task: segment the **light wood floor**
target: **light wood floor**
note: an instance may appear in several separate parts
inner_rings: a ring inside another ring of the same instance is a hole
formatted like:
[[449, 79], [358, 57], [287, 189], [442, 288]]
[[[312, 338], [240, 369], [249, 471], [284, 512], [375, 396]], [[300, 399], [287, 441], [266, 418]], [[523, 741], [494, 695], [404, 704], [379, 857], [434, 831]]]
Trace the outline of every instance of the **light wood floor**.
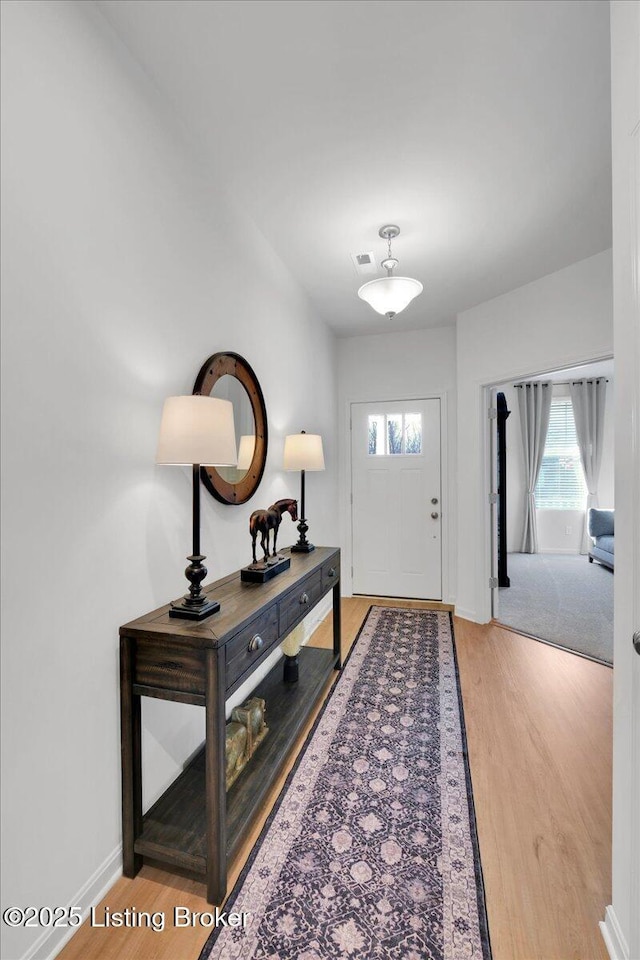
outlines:
[[[611, 900], [610, 879], [611, 837], [612, 670], [600, 665], [514, 633], [498, 625], [480, 626], [455, 618], [455, 631], [482, 863], [494, 960], [608, 960], [597, 926]], [[196, 960], [208, 934], [201, 928], [174, 928], [170, 921], [174, 905], [186, 906], [193, 911], [209, 911], [203, 885], [146, 866], [134, 880], [120, 879], [97, 909], [98, 919], [105, 910], [165, 911], [168, 922], [162, 934], [144, 929], [92, 929], [86, 922], [60, 954], [66, 960]], [[360, 597], [343, 599], [343, 650], [349, 650], [372, 600]], [[262, 826], [258, 823], [231, 869], [230, 890]], [[314, 645], [331, 646], [331, 616], [314, 634]], [[263, 815], [265, 819], [287, 774], [275, 785]], [[417, 602], [383, 600], [386, 605], [441, 606]]]

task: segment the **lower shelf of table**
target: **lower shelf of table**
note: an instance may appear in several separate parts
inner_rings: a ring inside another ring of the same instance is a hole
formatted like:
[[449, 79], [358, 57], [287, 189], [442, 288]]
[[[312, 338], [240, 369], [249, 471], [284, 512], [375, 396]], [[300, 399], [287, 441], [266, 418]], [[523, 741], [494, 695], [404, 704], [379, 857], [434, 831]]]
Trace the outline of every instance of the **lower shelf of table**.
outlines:
[[[274, 780], [282, 768], [312, 709], [336, 665], [337, 659], [332, 650], [304, 646], [299, 655], [300, 668], [298, 683], [285, 684], [282, 679], [283, 663], [281, 659], [251, 694], [265, 699], [268, 734], [227, 794], [227, 858], [231, 859], [241, 845]], [[203, 746], [183, 772], [144, 816], [142, 830], [134, 845], [135, 852], [157, 863], [180, 868], [203, 877], [206, 872], [205, 754]]]

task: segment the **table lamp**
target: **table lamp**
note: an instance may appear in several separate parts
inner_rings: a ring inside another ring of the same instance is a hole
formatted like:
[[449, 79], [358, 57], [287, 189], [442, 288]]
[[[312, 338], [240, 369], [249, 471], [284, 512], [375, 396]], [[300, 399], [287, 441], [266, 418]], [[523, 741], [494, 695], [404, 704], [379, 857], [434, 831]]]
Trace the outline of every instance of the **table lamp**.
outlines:
[[245, 471], [249, 470], [255, 451], [256, 437], [253, 435], [241, 435], [238, 452], [237, 467], [238, 471]]
[[313, 544], [307, 541], [306, 534], [308, 527], [306, 520], [305, 505], [305, 472], [310, 471], [320, 471], [325, 469], [322, 441], [321, 435], [308, 434], [304, 431], [298, 434], [286, 436], [284, 450], [284, 469], [288, 471], [301, 470], [300, 524], [298, 524], [299, 540], [291, 549], [293, 553], [309, 553], [315, 549]]
[[171, 465], [191, 465], [193, 486], [193, 548], [185, 574], [190, 585], [189, 592], [178, 602], [172, 603], [169, 615], [176, 618], [200, 620], [218, 611], [221, 605], [216, 601], [208, 599], [202, 591], [201, 584], [208, 572], [203, 563], [205, 557], [200, 552], [200, 464], [215, 466], [234, 466], [237, 460], [233, 409], [231, 401], [200, 395], [169, 397], [164, 401], [156, 459], [156, 463]]

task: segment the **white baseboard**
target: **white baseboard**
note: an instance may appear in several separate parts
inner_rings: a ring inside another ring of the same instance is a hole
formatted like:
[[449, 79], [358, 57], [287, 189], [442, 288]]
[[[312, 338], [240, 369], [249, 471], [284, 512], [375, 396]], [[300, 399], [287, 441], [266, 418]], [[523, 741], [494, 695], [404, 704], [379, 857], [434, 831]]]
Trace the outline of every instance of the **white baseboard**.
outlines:
[[565, 555], [584, 556], [586, 560], [586, 554], [581, 554], [579, 550], [575, 549], [561, 548], [547, 548], [539, 550], [539, 554]]
[[456, 606], [453, 614], [457, 617], [468, 620], [472, 622], [479, 622], [477, 615], [474, 611], [467, 610], [461, 607]]
[[606, 907], [605, 920], [599, 923], [602, 936], [611, 960], [631, 960], [628, 946], [613, 908], [611, 905]]
[[[67, 907], [80, 907], [83, 922], [88, 918], [91, 907], [96, 906], [104, 897], [108, 891], [122, 875], [122, 848], [120, 845], [109, 855], [71, 900]], [[62, 928], [46, 929], [20, 960], [53, 960], [80, 927]]]

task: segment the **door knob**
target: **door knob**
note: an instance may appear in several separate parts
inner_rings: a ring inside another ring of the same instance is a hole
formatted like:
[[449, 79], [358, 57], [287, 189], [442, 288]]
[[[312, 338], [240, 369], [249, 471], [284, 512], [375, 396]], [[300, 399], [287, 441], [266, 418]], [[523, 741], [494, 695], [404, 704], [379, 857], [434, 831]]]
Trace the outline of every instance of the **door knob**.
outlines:
[[633, 644], [637, 653], [640, 654], [640, 630], [633, 634]]
[[435, 520], [436, 518], [437, 520], [439, 516], [438, 512], [435, 511], [431, 513], [431, 518]]
[[437, 497], [433, 497], [431, 500], [431, 502], [434, 506], [435, 505], [438, 503], [438, 499]]

